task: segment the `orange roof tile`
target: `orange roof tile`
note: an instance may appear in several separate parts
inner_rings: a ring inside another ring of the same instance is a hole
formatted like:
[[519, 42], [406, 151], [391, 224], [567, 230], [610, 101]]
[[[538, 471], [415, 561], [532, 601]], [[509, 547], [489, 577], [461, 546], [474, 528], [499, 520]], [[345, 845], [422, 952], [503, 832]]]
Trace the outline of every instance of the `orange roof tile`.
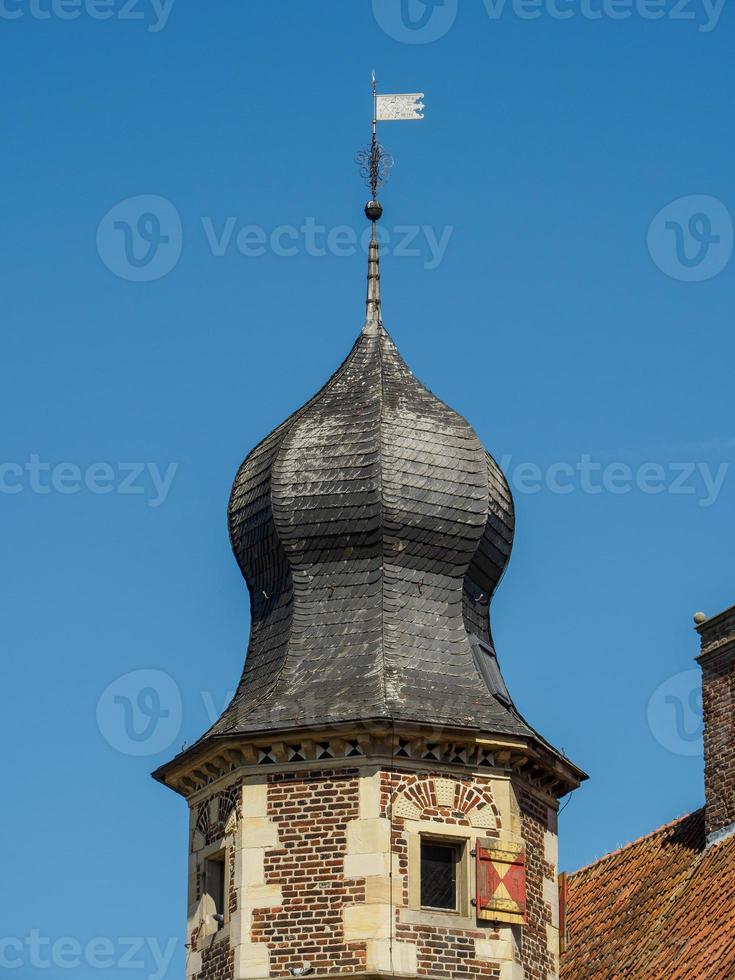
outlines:
[[567, 948], [561, 959], [561, 980], [733, 980], [735, 976], [735, 835], [705, 850], [704, 810], [698, 810], [611, 854], [569, 876], [567, 896]]

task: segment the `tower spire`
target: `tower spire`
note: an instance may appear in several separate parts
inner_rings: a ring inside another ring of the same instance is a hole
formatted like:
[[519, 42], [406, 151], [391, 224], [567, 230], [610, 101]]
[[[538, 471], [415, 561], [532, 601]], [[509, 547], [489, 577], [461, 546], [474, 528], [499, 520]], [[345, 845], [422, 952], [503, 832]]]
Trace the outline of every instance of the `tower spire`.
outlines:
[[[381, 305], [379, 250], [379, 245], [376, 231], [377, 227], [376, 223], [382, 213], [382, 209], [377, 201], [370, 201], [366, 207], [366, 216], [372, 220], [372, 234], [369, 246], [366, 309], [366, 316], [363, 333], [376, 333], [382, 322]], [[374, 210], [376, 205], [380, 211], [375, 218], [371, 218], [371, 206]]]
[[368, 282], [364, 333], [376, 332], [381, 322], [380, 272], [379, 267], [379, 247], [376, 224], [384, 211], [378, 199], [378, 190], [385, 182], [394, 163], [393, 158], [377, 140], [377, 124], [379, 120], [423, 119], [423, 93], [400, 95], [377, 95], [376, 72], [372, 70], [372, 99], [373, 103], [371, 144], [359, 152], [354, 159], [360, 165], [360, 172], [371, 192], [371, 198], [365, 206], [366, 217], [372, 222], [372, 234], [369, 248], [368, 267]]

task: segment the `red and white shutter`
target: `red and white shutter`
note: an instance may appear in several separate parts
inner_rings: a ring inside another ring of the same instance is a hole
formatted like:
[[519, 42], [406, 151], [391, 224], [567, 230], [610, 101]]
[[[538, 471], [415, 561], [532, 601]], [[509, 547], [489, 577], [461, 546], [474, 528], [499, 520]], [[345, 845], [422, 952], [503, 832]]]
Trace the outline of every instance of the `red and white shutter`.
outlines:
[[479, 918], [500, 922], [521, 923], [526, 922], [526, 868], [525, 849], [523, 845], [485, 839], [477, 841], [476, 856], [477, 882], [477, 912]]

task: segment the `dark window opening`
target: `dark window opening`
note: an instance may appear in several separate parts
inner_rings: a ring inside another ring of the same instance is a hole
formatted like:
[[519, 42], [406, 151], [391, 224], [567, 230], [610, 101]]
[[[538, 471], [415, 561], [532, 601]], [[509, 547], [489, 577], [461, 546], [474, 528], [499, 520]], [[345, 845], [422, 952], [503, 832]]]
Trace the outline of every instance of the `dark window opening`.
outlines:
[[206, 861], [206, 890], [213, 907], [212, 915], [219, 928], [224, 924], [225, 906], [225, 853], [221, 852]]
[[421, 907], [456, 911], [458, 906], [457, 893], [458, 869], [460, 854], [460, 846], [421, 840]]

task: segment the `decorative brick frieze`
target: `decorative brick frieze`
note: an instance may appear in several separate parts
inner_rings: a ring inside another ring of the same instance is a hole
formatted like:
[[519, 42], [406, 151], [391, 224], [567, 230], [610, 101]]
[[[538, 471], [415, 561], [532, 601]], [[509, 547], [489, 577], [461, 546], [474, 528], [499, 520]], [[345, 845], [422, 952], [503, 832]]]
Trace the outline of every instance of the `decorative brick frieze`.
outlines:
[[554, 798], [563, 795], [579, 783], [573, 772], [541, 748], [503, 738], [493, 741], [455, 734], [415, 735], [390, 735], [380, 730], [337, 733], [333, 732], [317, 733], [310, 737], [280, 741], [272, 738], [253, 742], [234, 740], [221, 749], [211, 749], [204, 760], [183, 763], [178, 771], [167, 773], [166, 780], [170, 786], [189, 798], [199, 797], [229, 781], [231, 775], [244, 769], [272, 768], [298, 771], [328, 761], [347, 766], [362, 758], [391, 764], [393, 760], [409, 760], [419, 769], [434, 763], [459, 771], [500, 771], [517, 772], [531, 785]]

